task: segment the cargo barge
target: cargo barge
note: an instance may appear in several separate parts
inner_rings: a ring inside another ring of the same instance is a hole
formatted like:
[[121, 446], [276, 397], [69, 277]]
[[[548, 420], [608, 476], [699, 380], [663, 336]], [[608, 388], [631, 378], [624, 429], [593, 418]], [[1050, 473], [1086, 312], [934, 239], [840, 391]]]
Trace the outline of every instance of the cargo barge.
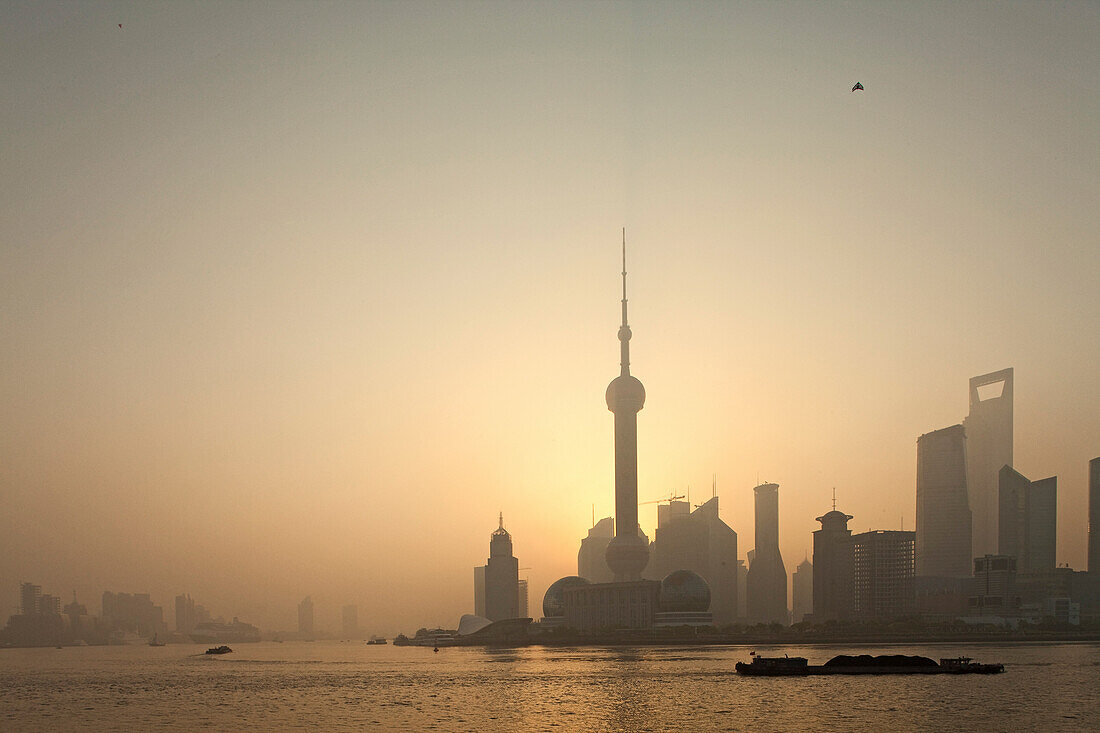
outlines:
[[738, 674], [750, 676], [866, 675], [903, 674], [992, 674], [1004, 672], [1004, 664], [979, 664], [968, 657], [942, 658], [938, 663], [927, 657], [903, 655], [884, 655], [880, 656], [862, 655], [839, 655], [822, 665], [809, 665], [807, 659], [802, 657], [762, 657], [754, 654], [751, 663], [738, 662], [734, 667]]

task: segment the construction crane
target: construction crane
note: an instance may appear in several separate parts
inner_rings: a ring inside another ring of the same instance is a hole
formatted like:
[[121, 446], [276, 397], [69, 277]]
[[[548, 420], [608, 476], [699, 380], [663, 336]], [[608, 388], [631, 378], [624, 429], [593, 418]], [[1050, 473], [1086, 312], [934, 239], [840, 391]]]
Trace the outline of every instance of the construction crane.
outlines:
[[671, 502], [676, 500], [685, 498], [685, 495], [671, 495], [671, 493], [669, 497], [650, 501], [642, 502], [638, 504], [639, 506], [651, 504], [656, 504], [666, 502]]

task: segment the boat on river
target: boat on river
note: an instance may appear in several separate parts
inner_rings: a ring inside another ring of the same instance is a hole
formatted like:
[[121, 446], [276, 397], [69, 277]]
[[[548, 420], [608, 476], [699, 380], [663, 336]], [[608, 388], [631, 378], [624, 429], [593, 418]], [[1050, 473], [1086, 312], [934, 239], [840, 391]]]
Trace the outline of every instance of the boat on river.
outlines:
[[229, 646], [225, 645], [220, 646], [211, 648], [206, 650], [205, 654], [210, 655], [218, 655], [231, 653], [233, 650]]
[[901, 674], [992, 674], [1004, 672], [1004, 664], [983, 664], [975, 662], [970, 657], [942, 658], [937, 662], [927, 657], [912, 655], [838, 655], [822, 665], [810, 665], [805, 657], [764, 657], [753, 654], [751, 663], [738, 662], [734, 667], [738, 674], [750, 676], [866, 675]]

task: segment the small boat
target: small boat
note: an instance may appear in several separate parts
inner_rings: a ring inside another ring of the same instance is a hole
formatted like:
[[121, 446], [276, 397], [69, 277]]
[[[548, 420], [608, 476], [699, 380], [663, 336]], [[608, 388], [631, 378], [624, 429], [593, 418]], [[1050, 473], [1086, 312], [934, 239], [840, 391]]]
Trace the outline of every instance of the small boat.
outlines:
[[224, 654], [231, 653], [233, 650], [229, 647], [225, 645], [220, 646], [211, 648], [204, 653], [210, 655]]
[[159, 642], [155, 632], [154, 637], [147, 643], [151, 647], [161, 647], [166, 646], [166, 642]]
[[973, 662], [969, 657], [959, 657], [955, 658], [940, 658], [940, 667], [947, 673], [952, 674], [991, 674], [1004, 672], [1004, 665], [1000, 663], [992, 664], [984, 664]]

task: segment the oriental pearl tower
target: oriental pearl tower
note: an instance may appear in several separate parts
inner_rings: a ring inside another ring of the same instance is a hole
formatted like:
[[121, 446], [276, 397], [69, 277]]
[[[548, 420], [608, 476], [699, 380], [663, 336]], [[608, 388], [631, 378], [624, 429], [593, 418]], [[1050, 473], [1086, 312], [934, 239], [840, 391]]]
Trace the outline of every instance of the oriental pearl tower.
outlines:
[[627, 318], [626, 268], [625, 253], [625, 227], [623, 233], [623, 272], [622, 323], [618, 331], [621, 355], [621, 374], [609, 383], [606, 393], [606, 402], [609, 410], [614, 414], [615, 446], [615, 536], [607, 547], [605, 557], [616, 582], [641, 580], [641, 574], [648, 562], [649, 548], [638, 532], [637, 467], [637, 414], [644, 405], [645, 391], [641, 382], [629, 372], [629, 343], [632, 335]]

